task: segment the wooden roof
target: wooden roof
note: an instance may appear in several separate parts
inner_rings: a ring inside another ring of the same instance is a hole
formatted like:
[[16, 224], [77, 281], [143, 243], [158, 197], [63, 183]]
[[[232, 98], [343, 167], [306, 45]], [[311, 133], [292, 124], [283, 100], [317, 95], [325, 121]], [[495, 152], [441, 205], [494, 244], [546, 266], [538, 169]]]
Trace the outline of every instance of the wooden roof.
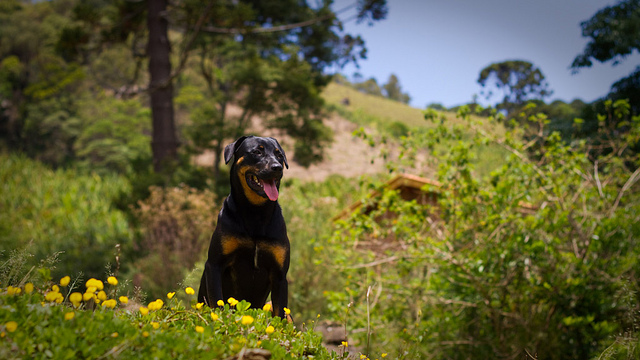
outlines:
[[[411, 200], [419, 198], [418, 194], [431, 195], [429, 199], [435, 199], [439, 193], [442, 184], [437, 181], [414, 175], [408, 174], [399, 174], [385, 183], [385, 187], [394, 190], [400, 190], [400, 194], [404, 200]], [[363, 201], [359, 200], [346, 208], [331, 220], [335, 221], [347, 218], [348, 216], [363, 205]], [[527, 214], [534, 213], [538, 208], [537, 206], [520, 201], [518, 205], [520, 213]], [[370, 199], [380, 196], [380, 192], [376, 190], [369, 195]], [[426, 185], [430, 185], [435, 188], [433, 191], [425, 191], [423, 190]]]
[[[401, 190], [401, 195], [408, 194], [403, 197], [406, 200], [411, 200], [416, 197], [408, 196], [409, 190], [414, 190], [413, 192], [427, 193], [422, 190], [425, 185], [431, 185], [437, 188], [439, 188], [443, 185], [437, 181], [414, 175], [406, 174], [401, 174], [396, 176], [385, 183], [385, 187], [386, 187], [392, 190]], [[346, 208], [331, 220], [335, 221], [346, 218], [350, 214], [363, 205], [363, 201], [359, 200]], [[373, 198], [381, 195], [380, 191], [373, 191], [369, 196]], [[437, 191], [432, 192], [437, 194]]]

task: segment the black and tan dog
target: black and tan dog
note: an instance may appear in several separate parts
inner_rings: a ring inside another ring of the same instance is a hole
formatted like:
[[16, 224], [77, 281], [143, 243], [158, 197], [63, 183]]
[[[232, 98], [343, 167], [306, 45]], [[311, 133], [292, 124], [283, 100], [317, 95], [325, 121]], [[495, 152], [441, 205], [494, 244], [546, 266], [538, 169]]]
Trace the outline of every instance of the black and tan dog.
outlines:
[[263, 307], [270, 292], [274, 312], [276, 316], [284, 317], [284, 309], [288, 302], [288, 285], [286, 277], [290, 260], [290, 245], [283, 216], [278, 202], [279, 188], [284, 166], [288, 167], [286, 156], [279, 143], [273, 138], [243, 136], [225, 147], [224, 158], [227, 164], [233, 158], [230, 174], [231, 190], [223, 205], [218, 217], [217, 227], [213, 233], [198, 295], [198, 302], [203, 302], [212, 307], [220, 300], [226, 301], [229, 297], [250, 302], [252, 307]]

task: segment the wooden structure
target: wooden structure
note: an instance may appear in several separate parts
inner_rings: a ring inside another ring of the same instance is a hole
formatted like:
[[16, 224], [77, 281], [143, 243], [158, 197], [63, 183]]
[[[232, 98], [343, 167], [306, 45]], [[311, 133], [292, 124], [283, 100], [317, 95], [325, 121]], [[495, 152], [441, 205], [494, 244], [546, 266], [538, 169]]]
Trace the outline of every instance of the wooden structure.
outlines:
[[[385, 187], [392, 190], [399, 190], [400, 197], [407, 201], [416, 200], [418, 204], [427, 205], [425, 204], [436, 205], [442, 184], [437, 181], [414, 175], [406, 174], [401, 174], [386, 182]], [[363, 205], [363, 201], [361, 200], [350, 205], [332, 219], [333, 221], [342, 220], [347, 218], [352, 213]], [[518, 207], [518, 211], [522, 214], [531, 214], [538, 210], [536, 206], [523, 202], [519, 202]], [[380, 191], [375, 191], [370, 194], [370, 198], [375, 198], [381, 195]], [[364, 210], [367, 213], [374, 208]]]
[[[415, 200], [420, 204], [424, 205], [427, 204], [436, 205], [439, 189], [442, 185], [437, 181], [414, 175], [406, 174], [401, 174], [386, 182], [385, 187], [392, 190], [398, 190], [401, 198], [407, 201]], [[363, 205], [363, 201], [361, 200], [352, 204], [346, 208], [339, 214], [332, 219], [335, 221], [345, 219], [352, 213]], [[370, 196], [372, 199], [381, 195], [379, 191], [373, 191]], [[431, 190], [424, 190], [425, 186], [430, 186]]]

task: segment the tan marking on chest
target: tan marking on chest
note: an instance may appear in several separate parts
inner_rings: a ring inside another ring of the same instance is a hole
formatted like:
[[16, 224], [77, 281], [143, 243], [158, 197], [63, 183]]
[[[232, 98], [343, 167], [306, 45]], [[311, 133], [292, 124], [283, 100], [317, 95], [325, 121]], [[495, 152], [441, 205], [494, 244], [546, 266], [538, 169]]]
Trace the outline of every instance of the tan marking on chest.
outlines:
[[262, 243], [258, 245], [261, 252], [262, 251], [268, 253], [272, 256], [281, 269], [283, 267], [286, 259], [287, 251], [285, 247], [278, 245], [266, 244]]
[[232, 253], [241, 247], [249, 247], [253, 246], [253, 242], [249, 240], [245, 239], [238, 238], [233, 236], [223, 236], [221, 241], [222, 251], [222, 255], [227, 255]]

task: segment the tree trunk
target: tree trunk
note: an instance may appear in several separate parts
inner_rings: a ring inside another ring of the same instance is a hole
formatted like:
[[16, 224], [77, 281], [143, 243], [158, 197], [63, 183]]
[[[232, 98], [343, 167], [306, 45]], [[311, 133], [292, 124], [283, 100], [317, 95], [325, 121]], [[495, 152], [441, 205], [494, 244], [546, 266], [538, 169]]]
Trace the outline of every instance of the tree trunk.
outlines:
[[161, 172], [167, 164], [177, 160], [177, 152], [178, 144], [174, 122], [173, 89], [171, 75], [170, 50], [170, 43], [168, 37], [168, 23], [166, 16], [167, 0], [147, 0], [148, 6], [148, 17], [147, 21], [149, 34], [148, 48], [150, 81], [149, 88], [152, 116], [152, 147], [154, 171]]

